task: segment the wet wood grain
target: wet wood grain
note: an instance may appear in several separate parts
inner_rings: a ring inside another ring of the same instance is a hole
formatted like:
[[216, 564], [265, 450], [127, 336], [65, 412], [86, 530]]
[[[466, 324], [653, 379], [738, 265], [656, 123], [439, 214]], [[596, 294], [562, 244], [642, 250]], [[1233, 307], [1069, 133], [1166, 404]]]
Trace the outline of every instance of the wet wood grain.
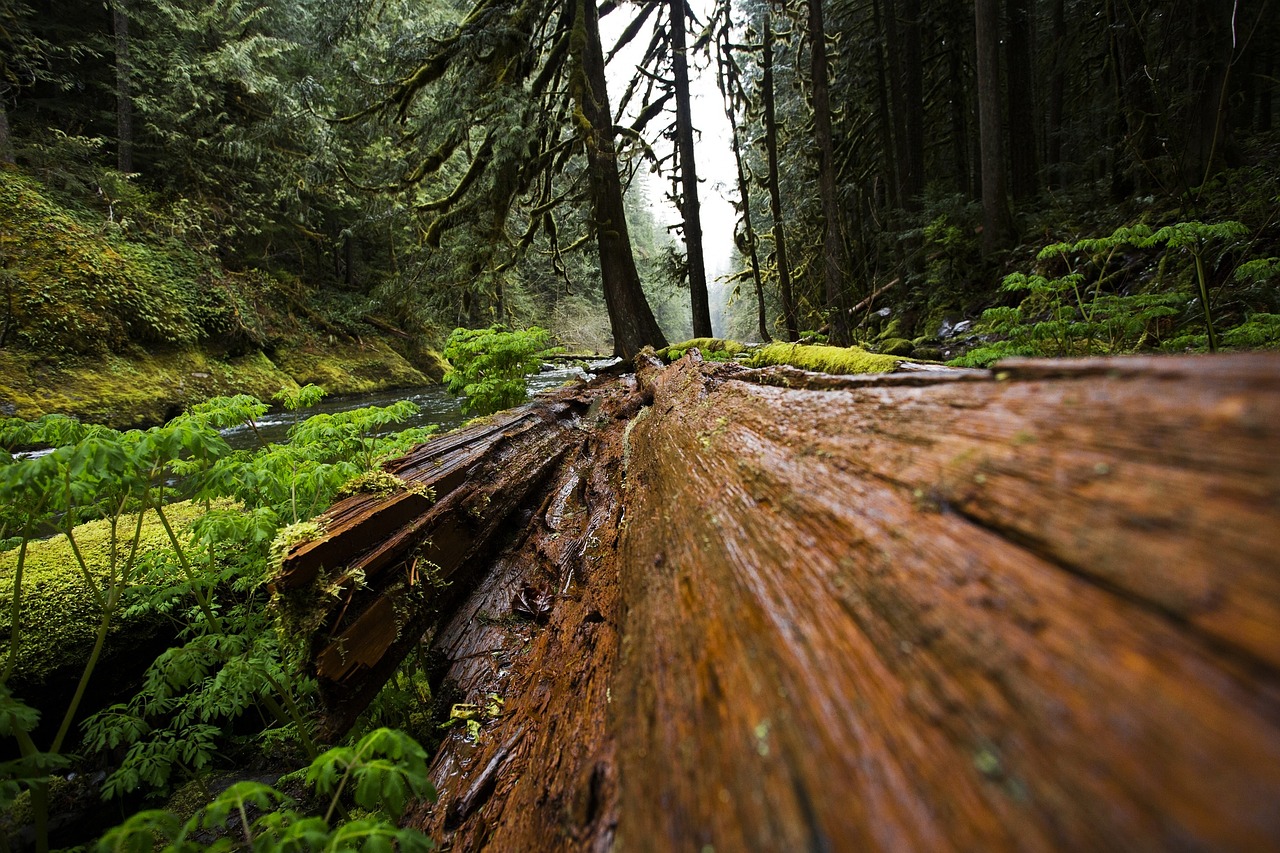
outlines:
[[[431, 768], [442, 799], [415, 807], [406, 818], [455, 850], [1246, 850], [1280, 848], [1280, 358], [1264, 356], [1003, 363], [997, 371], [837, 378], [702, 363], [692, 354], [669, 368], [642, 361], [640, 371], [552, 410], [521, 410], [396, 464], [401, 476], [445, 485], [429, 513], [357, 498], [337, 511], [329, 553], [391, 579], [406, 566], [397, 538], [471, 540], [453, 575], [460, 597], [386, 641], [385, 618], [341, 617], [375, 654], [394, 659], [403, 634], [440, 619], [429, 641], [459, 702], [500, 695], [506, 706], [473, 743], [460, 732], [448, 736]], [[553, 595], [547, 624], [512, 618], [511, 597], [528, 586]], [[394, 586], [384, 586], [379, 607], [414, 612]], [[386, 534], [379, 513], [403, 513]], [[498, 500], [499, 514], [475, 515]]]
[[647, 849], [1178, 849], [1262, 849], [1280, 841], [1280, 707], [1275, 667], [1280, 608], [1280, 469], [1275, 453], [1280, 415], [1280, 370], [1274, 357], [1127, 363], [1111, 369], [1057, 367], [1053, 378], [1011, 372], [1002, 382], [808, 392], [760, 386], [690, 363], [652, 376], [654, 407], [631, 431], [627, 529], [623, 544], [624, 653], [613, 693], [620, 733], [621, 841]]

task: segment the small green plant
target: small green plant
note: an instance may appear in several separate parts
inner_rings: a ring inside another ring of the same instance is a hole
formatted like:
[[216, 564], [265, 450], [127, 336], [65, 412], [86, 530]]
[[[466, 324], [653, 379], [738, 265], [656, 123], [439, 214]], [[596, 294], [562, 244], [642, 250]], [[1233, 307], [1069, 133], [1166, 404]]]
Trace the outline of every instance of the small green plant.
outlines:
[[[250, 396], [213, 399], [161, 427], [123, 433], [54, 416], [32, 422], [0, 420], [0, 538], [14, 546], [3, 555], [8, 643], [0, 676], [0, 730], [19, 741], [21, 759], [0, 766], [0, 796], [10, 800], [20, 789], [30, 789], [38, 837], [45, 836], [48, 772], [66, 764], [64, 754], [105, 646], [122, 617], [154, 614], [175, 624], [180, 644], [162, 653], [149, 667], [135, 698], [98, 711], [85, 722], [81, 747], [86, 753], [124, 751], [124, 759], [102, 786], [107, 798], [143, 787], [164, 788], [175, 776], [197, 774], [246, 736], [243, 720], [250, 716], [267, 721], [261, 737], [315, 754], [306, 707], [315, 683], [294, 673], [264, 586], [271, 569], [271, 546], [286, 525], [304, 523], [325, 508], [346, 482], [426, 438], [434, 428], [387, 431], [416, 410], [410, 402], [298, 420], [284, 444], [266, 444], [256, 452], [230, 450], [218, 430], [260, 418], [267, 406]], [[39, 647], [41, 624], [32, 623], [27, 562], [34, 541], [56, 530], [61, 534], [93, 624], [78, 685], [48, 745], [34, 742], [38, 712], [12, 697], [11, 680], [26, 650]], [[311, 405], [324, 394], [310, 385], [285, 400], [293, 408]], [[106, 530], [92, 554], [84, 548], [90, 518]], [[11, 450], [32, 445], [53, 446], [51, 453], [18, 459]], [[183, 526], [173, 500], [193, 499], [190, 525]], [[152, 545], [158, 527], [164, 547]]]
[[[427, 755], [420, 745], [401, 732], [380, 727], [364, 736], [355, 746], [334, 748], [317, 757], [306, 771], [306, 781], [320, 797], [328, 797], [322, 814], [307, 814], [293, 798], [270, 786], [249, 780], [233, 784], [185, 822], [171, 812], [156, 809], [138, 813], [104, 835], [95, 848], [101, 853], [150, 853], [155, 849], [170, 853], [240, 849], [258, 851], [427, 851], [435, 849], [434, 842], [417, 830], [400, 828], [395, 824], [411, 799], [435, 800], [437, 795], [428, 775]], [[340, 820], [346, 800], [370, 815], [358, 819]], [[197, 839], [211, 832], [218, 838], [211, 846]]]
[[527, 395], [526, 375], [537, 370], [545, 356], [563, 352], [562, 348], [551, 346], [550, 333], [545, 329], [535, 326], [523, 331], [507, 331], [498, 325], [487, 329], [473, 330], [457, 328], [451, 334], [442, 353], [451, 366], [444, 378], [448, 391], [464, 396], [462, 407], [467, 414], [488, 414], [523, 402]]
[[[995, 307], [984, 311], [979, 328], [998, 338], [951, 362], [956, 365], [981, 367], [1006, 356], [1060, 356], [1126, 352], [1157, 344], [1198, 299], [1178, 283], [1167, 289], [1152, 287], [1133, 293], [1117, 292], [1116, 281], [1122, 272], [1111, 269], [1120, 252], [1162, 250], [1160, 269], [1183, 252], [1191, 257], [1205, 333], [1204, 342], [1210, 351], [1218, 350], [1218, 338], [1213, 317], [1206, 259], [1213, 244], [1228, 245], [1248, 232], [1242, 223], [1231, 221], [1213, 224], [1192, 221], [1177, 223], [1154, 230], [1143, 224], [1119, 228], [1108, 237], [1056, 243], [1043, 248], [1036, 258], [1043, 263], [1059, 262], [1070, 271], [1056, 278], [1037, 273], [1013, 273], [1003, 280], [1002, 291], [1027, 293], [1019, 305]], [[1236, 273], [1237, 280], [1271, 276], [1270, 261], [1243, 263]], [[1271, 328], [1264, 323], [1228, 337], [1228, 343], [1259, 337], [1254, 332]], [[1195, 339], [1184, 335], [1170, 340], [1195, 343]]]

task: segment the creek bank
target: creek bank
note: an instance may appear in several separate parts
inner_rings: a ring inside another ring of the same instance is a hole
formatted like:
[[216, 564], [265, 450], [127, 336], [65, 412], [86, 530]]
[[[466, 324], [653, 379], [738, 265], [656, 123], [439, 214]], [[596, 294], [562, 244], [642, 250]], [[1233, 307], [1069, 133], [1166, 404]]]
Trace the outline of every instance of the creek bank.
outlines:
[[54, 412], [119, 429], [142, 428], [163, 423], [191, 405], [215, 396], [245, 393], [267, 401], [279, 390], [312, 383], [325, 388], [332, 395], [357, 394], [438, 383], [446, 366], [438, 354], [429, 350], [413, 351], [377, 336], [354, 340], [332, 340], [314, 336], [266, 352], [256, 351], [236, 356], [223, 355], [206, 346], [151, 352], [139, 348], [127, 353], [98, 356], [49, 356], [13, 349], [0, 349], [0, 417], [17, 417], [29, 420]]

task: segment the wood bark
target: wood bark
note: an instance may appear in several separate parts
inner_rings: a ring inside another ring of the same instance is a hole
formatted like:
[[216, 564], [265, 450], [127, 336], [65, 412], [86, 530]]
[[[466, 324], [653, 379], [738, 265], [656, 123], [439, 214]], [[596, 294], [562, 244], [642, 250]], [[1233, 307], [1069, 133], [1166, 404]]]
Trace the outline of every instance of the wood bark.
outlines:
[[[506, 709], [473, 740], [450, 734], [432, 764], [440, 802], [415, 806], [407, 819], [457, 850], [643, 849], [1274, 849], [1280, 837], [1280, 517], [1280, 359], [1273, 355], [1002, 363], [997, 372], [929, 370], [863, 377], [820, 377], [791, 369], [702, 364], [694, 350], [672, 368], [644, 361], [637, 376], [565, 393], [424, 446], [394, 470], [438, 483], [437, 523], [492, 530], [490, 556], [464, 557], [450, 575], [466, 602], [444, 610], [430, 646], [449, 660], [448, 683], [469, 702], [500, 694]], [[371, 554], [405, 527], [409, 497], [351, 499], [304, 562], [343, 565], [342, 549]], [[547, 624], [510, 619], [512, 594], [526, 584], [552, 591]], [[490, 505], [529, 480], [502, 523], [478, 522]], [[408, 608], [392, 593], [384, 615]]]
[[851, 320], [848, 313], [843, 267], [844, 249], [837, 184], [830, 102], [830, 90], [825, 28], [822, 0], [807, 0], [807, 30], [810, 43], [810, 67], [813, 107], [814, 139], [818, 157], [818, 181], [822, 207], [822, 276], [826, 306], [830, 313], [830, 340], [833, 345], [844, 346], [851, 344]]
[[1006, 41], [1009, 145], [1010, 153], [1010, 191], [1015, 202], [1023, 202], [1033, 198], [1038, 191], [1039, 177], [1036, 136], [1037, 117], [1039, 113], [1036, 107], [1035, 92], [1034, 16], [1031, 0], [1008, 0], [1008, 37]]
[[731, 141], [739, 199], [738, 203], [742, 232], [740, 238], [735, 232], [735, 241], [739, 250], [747, 256], [756, 297], [757, 315], [757, 334], [761, 342], [771, 341], [757, 237], [751, 205], [749, 170], [744, 158], [738, 120], [739, 110], [748, 99], [741, 82], [741, 71], [733, 57], [734, 46], [732, 42], [733, 30], [730, 7], [723, 8], [724, 19], [714, 24], [718, 29], [716, 40], [717, 83], [720, 90], [731, 132]]
[[686, 33], [688, 13], [685, 0], [668, 0], [670, 45], [673, 73], [674, 98], [676, 105], [676, 142], [681, 185], [680, 207], [690, 290], [693, 337], [713, 337], [709, 303], [707, 277], [703, 246], [703, 240], [691, 105]]
[[3, 101], [4, 92], [0, 88], [0, 163], [15, 164], [15, 154], [7, 113]]
[[799, 337], [799, 325], [788, 260], [779, 175], [778, 132], [775, 101], [773, 50], [773, 36], [770, 11], [766, 10], [764, 14], [762, 63], [763, 67], [762, 91], [764, 115], [765, 143], [768, 167], [767, 180], [773, 224], [773, 238], [775, 249], [775, 263], [787, 340], [796, 341]]
[[921, 59], [920, 16], [920, 0], [885, 0], [885, 18], [884, 23], [886, 52], [890, 73], [890, 91], [894, 121], [896, 145], [890, 153], [898, 179], [898, 196], [903, 207], [908, 210], [918, 210], [923, 200], [924, 180], [923, 71]]
[[1046, 178], [1049, 189], [1059, 189], [1066, 184], [1062, 172], [1063, 115], [1065, 98], [1068, 53], [1065, 0], [1051, 0], [1049, 7], [1052, 53], [1046, 121]]
[[633, 256], [627, 227], [612, 115], [610, 111], [596, 5], [588, 0], [568, 0], [575, 17], [571, 49], [576, 66], [573, 87], [575, 102], [587, 125], [580, 128], [588, 154], [588, 176], [599, 251], [603, 292], [614, 340], [614, 354], [625, 359], [633, 358], [645, 345], [661, 348], [666, 345], [666, 340], [645, 297]]
[[1005, 247], [1013, 236], [1012, 219], [1008, 204], [1007, 173], [1004, 144], [1004, 127], [1001, 112], [1001, 80], [999, 64], [999, 0], [975, 0], [975, 57], [980, 140], [981, 182], [983, 210], [983, 251], [990, 252]]

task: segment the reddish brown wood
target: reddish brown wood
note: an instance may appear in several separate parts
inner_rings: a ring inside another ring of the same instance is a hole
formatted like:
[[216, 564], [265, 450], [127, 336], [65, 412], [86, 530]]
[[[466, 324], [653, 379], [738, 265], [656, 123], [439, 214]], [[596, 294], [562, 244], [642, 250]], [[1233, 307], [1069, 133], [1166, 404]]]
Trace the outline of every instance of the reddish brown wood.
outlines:
[[[473, 744], [451, 733], [432, 765], [441, 802], [415, 808], [409, 820], [458, 850], [700, 849], [1273, 849], [1280, 845], [1280, 366], [1277, 356], [1006, 363], [994, 374], [907, 375], [834, 381], [795, 371], [701, 364], [692, 356], [575, 398], [571, 430], [546, 416], [510, 444], [480, 449], [455, 436], [442, 464], [473, 451], [488, 475], [469, 474], [439, 502], [437, 524], [469, 525], [467, 512], [497, 487], [529, 481], [462, 574], [476, 583], [432, 635], [461, 702], [503, 696], [506, 710]], [[556, 593], [546, 627], [512, 618], [511, 599], [526, 585]], [[435, 464], [421, 455], [398, 470], [425, 472]], [[376, 649], [383, 632], [357, 632]]]
[[624, 652], [612, 692], [619, 736], [620, 842], [645, 848], [812, 849], [1266, 848], [1280, 839], [1280, 694], [1277, 690], [1275, 632], [1280, 626], [1280, 361], [1263, 356], [1053, 366], [1057, 379], [1039, 379], [1034, 365], [1013, 365], [1004, 381], [808, 392], [724, 380], [708, 395], [706, 369], [689, 363], [653, 376], [654, 408], [632, 430], [622, 558]]

